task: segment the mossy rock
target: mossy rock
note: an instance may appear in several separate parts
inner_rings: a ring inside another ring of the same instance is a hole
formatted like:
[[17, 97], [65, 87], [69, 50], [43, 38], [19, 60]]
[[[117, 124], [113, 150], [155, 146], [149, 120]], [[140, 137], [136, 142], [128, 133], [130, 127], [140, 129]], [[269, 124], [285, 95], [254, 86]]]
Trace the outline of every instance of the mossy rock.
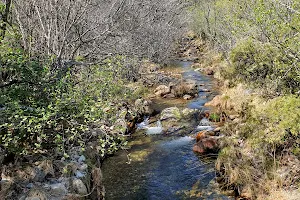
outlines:
[[162, 111], [161, 114], [160, 120], [165, 120], [169, 119], [180, 120], [182, 117], [181, 113], [179, 109], [180, 108], [174, 107], [169, 107], [171, 108], [167, 108]]

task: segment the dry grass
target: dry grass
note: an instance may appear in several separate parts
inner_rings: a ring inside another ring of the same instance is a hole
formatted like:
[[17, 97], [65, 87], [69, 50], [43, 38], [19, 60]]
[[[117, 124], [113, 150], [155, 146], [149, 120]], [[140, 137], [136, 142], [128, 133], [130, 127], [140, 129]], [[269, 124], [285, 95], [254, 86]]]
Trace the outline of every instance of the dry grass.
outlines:
[[[233, 104], [235, 111], [239, 113], [241, 117], [239, 121], [226, 123], [222, 133], [227, 136], [224, 142], [225, 146], [219, 155], [216, 165], [217, 170], [222, 171], [222, 175], [225, 180], [224, 188], [228, 188], [233, 187], [238, 190], [241, 196], [253, 199], [282, 199], [300, 199], [299, 194], [299, 190], [294, 190], [299, 186], [300, 162], [298, 158], [291, 153], [291, 149], [285, 147], [285, 143], [281, 143], [281, 139], [284, 135], [288, 136], [286, 132], [280, 133], [278, 127], [273, 130], [269, 127], [276, 127], [279, 122], [271, 120], [279, 114], [274, 111], [270, 112], [270, 109], [265, 109], [270, 105], [270, 101], [263, 99], [259, 94], [249, 91], [242, 84], [234, 88], [224, 88], [223, 100], [224, 98]], [[286, 113], [281, 113], [282, 119], [287, 121], [289, 118]], [[289, 195], [289, 188], [293, 188], [293, 192]], [[288, 109], [282, 112], [290, 112]], [[263, 117], [259, 122], [260, 116]], [[222, 108], [227, 109], [224, 105]], [[285, 139], [286, 142], [290, 141]], [[273, 116], [270, 118], [267, 116]], [[286, 148], [283, 150], [280, 148]]]
[[291, 191], [280, 189], [282, 190], [272, 190], [268, 196], [259, 196], [258, 199], [261, 200], [299, 200], [300, 198], [300, 193], [299, 189], [297, 190], [291, 190]]

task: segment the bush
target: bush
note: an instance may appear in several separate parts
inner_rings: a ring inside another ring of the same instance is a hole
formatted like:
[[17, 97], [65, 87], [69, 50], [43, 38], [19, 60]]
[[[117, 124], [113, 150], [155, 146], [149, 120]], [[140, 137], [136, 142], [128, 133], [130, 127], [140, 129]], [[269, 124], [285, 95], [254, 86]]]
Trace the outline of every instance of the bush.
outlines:
[[298, 28], [300, 23], [299, 13], [300, 5], [298, 1], [289, 1], [289, 3], [285, 3], [279, 0], [273, 1], [269, 0], [265, 1], [235, 1], [221, 0], [213, 1], [199, 0], [194, 10], [194, 19], [193, 26], [195, 31], [201, 36], [205, 35], [205, 39], [210, 41], [215, 47], [225, 55], [231, 65], [226, 76], [244, 82], [270, 90], [275, 94], [294, 94], [299, 91], [300, 83], [299, 40]]
[[[80, 145], [84, 151], [87, 143], [94, 140], [98, 141], [98, 150], [100, 155], [104, 156], [108, 153], [112, 153], [118, 149], [125, 141], [122, 135], [126, 129], [126, 123], [121, 125], [117, 125], [117, 120], [126, 118], [119, 110], [122, 105], [122, 100], [127, 101], [134, 98], [132, 89], [125, 87], [126, 70], [124, 68], [122, 57], [116, 57], [110, 60], [106, 60], [103, 65], [85, 66], [73, 66], [64, 73], [62, 71], [56, 72], [51, 71], [51, 59], [49, 62], [41, 61], [37, 58], [30, 57], [19, 48], [12, 48], [8, 51], [2, 46], [0, 53], [1, 72], [2, 76], [8, 76], [1, 81], [2, 87], [0, 94], [0, 103], [1, 107], [0, 114], [0, 145], [6, 149], [9, 153], [20, 154], [45, 153], [54, 150], [60, 154], [67, 156], [67, 150], [73, 146]], [[115, 125], [114, 134], [108, 127]], [[55, 73], [60, 73], [58, 77]]]
[[[218, 169], [222, 172], [228, 186], [232, 186], [238, 188], [240, 192], [246, 187], [251, 190], [251, 194], [255, 197], [261, 193], [268, 193], [270, 189], [281, 187], [284, 185], [288, 186], [293, 185], [297, 186], [300, 182], [298, 177], [299, 170], [293, 170], [293, 165], [296, 165], [291, 161], [292, 156], [296, 157], [300, 160], [300, 156], [298, 153], [300, 145], [299, 134], [300, 136], [300, 99], [295, 96], [287, 96], [285, 97], [279, 97], [260, 105], [256, 105], [253, 109], [248, 111], [249, 113], [242, 123], [236, 124], [232, 123], [227, 125], [225, 132], [227, 133], [226, 146], [219, 155], [217, 163]], [[278, 172], [283, 168], [286, 170], [290, 170], [288, 174], [283, 175]], [[267, 187], [264, 183], [272, 183], [272, 188]], [[287, 163], [286, 161], [287, 157], [291, 160]], [[285, 176], [295, 177], [292, 179]]]

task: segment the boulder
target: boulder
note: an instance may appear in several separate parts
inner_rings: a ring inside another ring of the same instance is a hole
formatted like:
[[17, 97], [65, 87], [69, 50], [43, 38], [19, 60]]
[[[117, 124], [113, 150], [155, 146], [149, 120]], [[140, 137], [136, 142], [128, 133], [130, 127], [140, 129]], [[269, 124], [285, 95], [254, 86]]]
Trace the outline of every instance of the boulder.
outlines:
[[156, 96], [163, 96], [169, 93], [170, 93], [170, 87], [165, 85], [159, 85], [154, 91]]
[[194, 80], [185, 80], [173, 86], [171, 86], [171, 93], [178, 97], [181, 97], [185, 95], [186, 94], [193, 95], [198, 93], [198, 86]]
[[160, 120], [173, 119], [180, 120], [181, 118], [181, 114], [179, 108], [175, 107], [172, 107], [164, 109], [161, 113]]
[[83, 155], [81, 155], [78, 160], [79, 163], [82, 163], [86, 161], [86, 157]]
[[201, 135], [198, 134], [198, 142], [193, 146], [193, 150], [194, 152], [203, 154], [208, 153], [214, 153], [218, 152], [219, 148], [218, 140], [214, 137], [213, 136], [209, 137], [206, 137], [204, 133], [199, 134]]
[[153, 105], [152, 101], [148, 100], [144, 100], [143, 104], [144, 114], [149, 115], [153, 115], [154, 111]]
[[140, 113], [143, 115], [152, 115], [154, 112], [153, 104], [152, 101], [143, 99], [140, 98], [135, 101], [135, 109]]
[[197, 110], [195, 109], [186, 108], [182, 110], [182, 116], [186, 118], [189, 117], [190, 117], [196, 113], [197, 113]]
[[222, 95], [218, 95], [216, 96], [210, 101], [206, 103], [205, 103], [204, 107], [205, 106], [220, 107], [222, 104], [223, 100], [222, 99]]
[[231, 99], [230, 98], [230, 97], [223, 95], [218, 95], [216, 96], [210, 101], [206, 103], [205, 104], [204, 106], [218, 107], [222, 109], [230, 110], [234, 110], [234, 105]]
[[182, 125], [178, 122], [182, 119], [182, 115], [180, 111], [177, 107], [172, 107], [164, 109], [161, 113], [160, 119], [162, 124], [162, 130], [167, 134], [176, 132], [181, 129], [182, 129]]

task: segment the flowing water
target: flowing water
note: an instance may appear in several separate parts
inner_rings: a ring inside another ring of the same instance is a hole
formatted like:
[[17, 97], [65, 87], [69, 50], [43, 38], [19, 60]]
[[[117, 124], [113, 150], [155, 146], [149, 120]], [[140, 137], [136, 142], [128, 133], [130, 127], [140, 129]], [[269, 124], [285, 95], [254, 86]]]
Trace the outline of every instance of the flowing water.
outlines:
[[[167, 137], [162, 135], [144, 135], [145, 131], [140, 131], [133, 135], [133, 139], [129, 143], [130, 149], [121, 151], [112, 157], [108, 158], [103, 164], [102, 168], [104, 176], [104, 183], [106, 190], [106, 199], [127, 200], [141, 200], [145, 199], [154, 200], [200, 199], [231, 199], [219, 193], [218, 188], [214, 180], [215, 175], [214, 166], [214, 159], [210, 158], [205, 158], [193, 153], [192, 148], [196, 140], [189, 136], [182, 137], [178, 136]], [[174, 67], [181, 67], [183, 71], [183, 78], [197, 81], [197, 84], [202, 85], [206, 89], [213, 90], [213, 80], [209, 77], [201, 75], [201, 73], [195, 71], [190, 67], [192, 63], [188, 62], [177, 62]], [[183, 106], [199, 109], [207, 109], [202, 106], [215, 96], [216, 92], [211, 93], [203, 92], [199, 92], [199, 96]], [[160, 103], [165, 107], [171, 103], [166, 100]]]

